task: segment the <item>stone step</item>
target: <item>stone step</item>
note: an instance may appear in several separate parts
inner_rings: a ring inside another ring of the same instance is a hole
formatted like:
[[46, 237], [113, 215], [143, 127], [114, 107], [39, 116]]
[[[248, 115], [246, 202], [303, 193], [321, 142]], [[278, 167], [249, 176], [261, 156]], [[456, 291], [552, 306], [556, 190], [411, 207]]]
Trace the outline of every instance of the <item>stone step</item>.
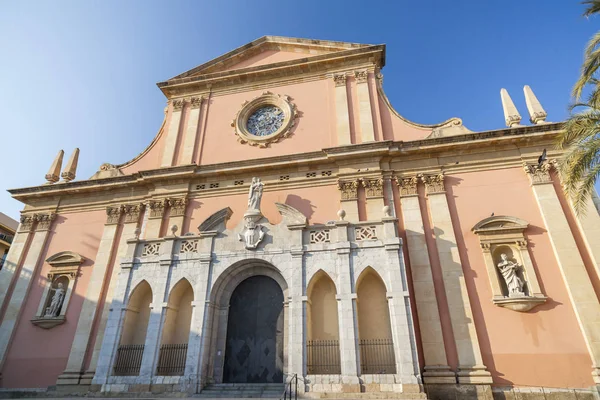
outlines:
[[284, 384], [272, 383], [261, 384], [243, 383], [226, 383], [224, 384], [211, 384], [205, 387], [198, 396], [201, 398], [219, 398], [217, 399], [233, 398], [237, 399], [244, 398], [281, 398], [284, 390]]
[[327, 392], [308, 392], [303, 394], [303, 397], [319, 399], [338, 400], [349, 400], [354, 399], [358, 400], [377, 399], [410, 400], [427, 400], [427, 395], [424, 393], [411, 393], [389, 392], [373, 392], [351, 393]]

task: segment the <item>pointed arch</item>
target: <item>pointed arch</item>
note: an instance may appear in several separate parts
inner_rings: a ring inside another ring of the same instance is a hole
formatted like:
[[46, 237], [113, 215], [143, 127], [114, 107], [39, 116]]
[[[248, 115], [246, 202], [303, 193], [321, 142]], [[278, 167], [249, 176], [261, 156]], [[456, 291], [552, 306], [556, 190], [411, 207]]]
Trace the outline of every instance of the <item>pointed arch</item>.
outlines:
[[[173, 298], [175, 298], [181, 295], [184, 291], [188, 289], [187, 285], [192, 292], [192, 296], [193, 294], [193, 286], [190, 281], [187, 277], [181, 277], [175, 284], [171, 286], [168, 297], [168, 302], [170, 305], [172, 297]], [[192, 297], [192, 302], [193, 300], [193, 295]]]
[[376, 269], [371, 266], [366, 266], [360, 273], [357, 279], [356, 278], [356, 282], [355, 286], [357, 291], [359, 286], [361, 282], [364, 278], [369, 276], [369, 274], [373, 274], [383, 285], [384, 289], [385, 287], [386, 293], [388, 290], [387, 285], [385, 281], [381, 275]]
[[[168, 306], [163, 326], [161, 340], [161, 352], [166, 351], [173, 351], [171, 347], [166, 347], [163, 345], [184, 345], [188, 343], [191, 323], [192, 311], [192, 303], [194, 300], [194, 292], [191, 284], [187, 278], [183, 277], [173, 285], [169, 293], [167, 301]], [[165, 361], [170, 357], [159, 357], [159, 375], [166, 373], [172, 374], [174, 371], [167, 370], [161, 371], [161, 368], [165, 368], [165, 365], [161, 365], [161, 361]], [[183, 373], [182, 369], [177, 371]]]
[[145, 342], [146, 335], [151, 308], [150, 307], [153, 297], [152, 289], [149, 283], [145, 279], [141, 279], [130, 293], [127, 303], [126, 312], [123, 324], [123, 328], [120, 343], [121, 346], [130, 345], [143, 345]]

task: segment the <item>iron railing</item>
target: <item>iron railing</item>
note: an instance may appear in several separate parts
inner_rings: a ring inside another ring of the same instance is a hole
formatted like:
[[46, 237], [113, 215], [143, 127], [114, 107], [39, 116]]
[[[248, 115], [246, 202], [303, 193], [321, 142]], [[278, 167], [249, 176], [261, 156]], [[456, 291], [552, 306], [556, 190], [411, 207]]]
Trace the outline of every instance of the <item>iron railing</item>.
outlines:
[[313, 375], [321, 375], [340, 374], [341, 372], [339, 340], [309, 340], [307, 343], [307, 373]]
[[1, 233], [0, 234], [0, 240], [2, 240], [10, 244], [11, 244], [14, 238], [14, 236], [13, 235], [9, 235]]
[[393, 344], [392, 339], [359, 339], [361, 374], [396, 374], [396, 369]]
[[292, 395], [294, 399], [295, 400], [299, 399], [298, 398], [298, 378], [297, 374], [294, 374], [290, 381], [286, 384], [282, 399], [281, 397], [281, 400], [292, 400]]
[[188, 343], [184, 344], [165, 344], [161, 345], [160, 350], [157, 370], [157, 374], [161, 376], [169, 376], [184, 375], [187, 353]]
[[144, 349], [144, 345], [121, 345], [118, 347], [114, 370], [114, 375], [123, 376], [138, 376], [140, 371]]

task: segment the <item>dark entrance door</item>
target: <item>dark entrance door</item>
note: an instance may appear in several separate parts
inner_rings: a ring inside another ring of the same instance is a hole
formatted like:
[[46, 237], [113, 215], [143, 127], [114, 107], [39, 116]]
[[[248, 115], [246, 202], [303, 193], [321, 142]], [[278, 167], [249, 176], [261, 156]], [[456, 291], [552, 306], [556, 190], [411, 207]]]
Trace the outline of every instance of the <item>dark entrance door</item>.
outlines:
[[223, 381], [230, 383], [283, 383], [283, 294], [279, 285], [271, 278], [259, 275], [251, 277], [241, 282], [232, 293], [229, 310], [225, 355], [225, 360]]

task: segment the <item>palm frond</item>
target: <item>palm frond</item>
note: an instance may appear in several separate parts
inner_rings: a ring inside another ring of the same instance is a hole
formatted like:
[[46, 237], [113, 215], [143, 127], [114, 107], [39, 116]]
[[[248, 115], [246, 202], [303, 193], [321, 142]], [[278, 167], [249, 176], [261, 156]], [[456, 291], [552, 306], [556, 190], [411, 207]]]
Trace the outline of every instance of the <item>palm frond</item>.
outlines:
[[589, 41], [584, 53], [584, 60], [581, 69], [580, 76], [574, 86], [572, 93], [573, 97], [578, 101], [581, 97], [583, 91], [586, 86], [590, 84], [597, 86], [598, 82], [597, 78], [594, 76], [600, 67], [600, 32], [597, 32]]
[[598, 13], [600, 13], [600, 1], [598, 0], [585, 0], [581, 3], [588, 6], [584, 13], [583, 12], [583, 16], [588, 17]]

